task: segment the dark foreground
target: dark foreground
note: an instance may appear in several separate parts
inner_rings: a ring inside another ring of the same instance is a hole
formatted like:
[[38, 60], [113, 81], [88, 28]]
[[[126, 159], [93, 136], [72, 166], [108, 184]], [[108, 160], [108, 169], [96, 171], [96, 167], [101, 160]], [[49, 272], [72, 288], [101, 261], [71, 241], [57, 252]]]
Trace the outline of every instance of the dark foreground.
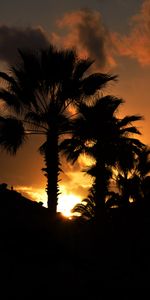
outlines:
[[[126, 211], [116, 211], [111, 214], [105, 224], [95, 224], [94, 222], [70, 221], [65, 221], [59, 217], [55, 220], [50, 220], [48, 210], [39, 205], [30, 204], [25, 198], [19, 202], [16, 196], [5, 195], [1, 193], [0, 224], [0, 256], [1, 288], [0, 292], [3, 296], [0, 299], [60, 299], [64, 298], [71, 299], [105, 299], [106, 295], [110, 291], [120, 291], [120, 299], [128, 299], [126, 294], [129, 289], [148, 289], [150, 285], [150, 213], [148, 205], [146, 206], [135, 207]], [[105, 297], [102, 295], [105, 290]]]

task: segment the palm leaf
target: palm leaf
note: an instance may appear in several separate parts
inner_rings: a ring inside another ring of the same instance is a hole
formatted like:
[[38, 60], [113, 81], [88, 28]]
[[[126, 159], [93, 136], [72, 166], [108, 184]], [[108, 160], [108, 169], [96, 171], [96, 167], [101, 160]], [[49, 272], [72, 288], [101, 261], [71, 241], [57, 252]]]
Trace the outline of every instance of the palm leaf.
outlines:
[[21, 111], [21, 107], [20, 102], [17, 96], [11, 92], [8, 91], [2, 88], [0, 90], [0, 99], [3, 100], [6, 105], [10, 108], [11, 108], [18, 113], [22, 112]]
[[0, 73], [0, 78], [1, 78], [7, 82], [8, 84], [15, 85], [16, 83], [15, 79], [11, 76], [10, 77], [7, 73], [1, 72]]
[[29, 124], [31, 127], [36, 128], [42, 127], [42, 129], [44, 125], [46, 127], [47, 125], [48, 115], [44, 113], [38, 113], [37, 111], [37, 113], [33, 111], [28, 112], [25, 116], [25, 121], [27, 121], [28, 122], [29, 120]]
[[25, 141], [25, 131], [23, 125], [23, 123], [15, 118], [9, 117], [3, 118], [5, 117], [0, 117], [0, 147], [1, 147], [11, 154], [15, 154], [18, 149]]
[[139, 157], [137, 168], [138, 172], [140, 172], [140, 174], [142, 177], [147, 176], [150, 172], [150, 149], [147, 147], [145, 147], [140, 153], [138, 159]]
[[117, 76], [115, 75], [111, 75], [98, 73], [94, 73], [96, 74], [93, 74], [84, 79], [83, 80], [83, 88], [85, 95], [93, 95], [96, 91], [97, 90], [103, 88], [109, 81], [116, 80]]
[[121, 129], [120, 130], [120, 134], [129, 133], [131, 133], [141, 135], [141, 132], [134, 126], [130, 127], [128, 127]]
[[93, 63], [95, 61], [93, 61], [89, 59], [80, 59], [76, 64], [73, 76], [75, 80], [76, 78], [77, 80], [80, 79]]
[[84, 145], [81, 144], [79, 140], [74, 138], [73, 140], [71, 139], [66, 139], [60, 143], [59, 148], [62, 153], [62, 154], [66, 156], [68, 161], [70, 161], [74, 164], [77, 160], [79, 157], [81, 153], [83, 153], [85, 148]]
[[122, 119], [118, 121], [119, 126], [122, 127], [126, 126], [132, 123], [132, 122], [139, 121], [140, 121], [144, 118], [142, 116], [138, 115], [134, 115], [130, 116], [126, 116]]

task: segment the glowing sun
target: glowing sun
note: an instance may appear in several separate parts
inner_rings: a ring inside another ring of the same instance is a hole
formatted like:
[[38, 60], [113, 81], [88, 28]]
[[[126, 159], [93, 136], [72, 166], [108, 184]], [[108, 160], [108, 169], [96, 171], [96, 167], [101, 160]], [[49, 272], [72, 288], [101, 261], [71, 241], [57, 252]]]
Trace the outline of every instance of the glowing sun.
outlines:
[[62, 194], [59, 196], [59, 200], [58, 204], [57, 211], [62, 213], [65, 217], [71, 217], [72, 213], [71, 212], [72, 208], [79, 202], [81, 201], [80, 197], [75, 195], [76, 194], [67, 193], [66, 194]]

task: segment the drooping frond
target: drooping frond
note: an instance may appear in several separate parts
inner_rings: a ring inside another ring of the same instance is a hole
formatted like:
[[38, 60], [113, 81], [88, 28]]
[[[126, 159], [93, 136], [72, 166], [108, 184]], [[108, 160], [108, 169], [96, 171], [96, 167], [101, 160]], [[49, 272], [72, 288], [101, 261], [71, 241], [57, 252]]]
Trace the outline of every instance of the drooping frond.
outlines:
[[133, 115], [129, 116], [126, 116], [120, 120], [118, 120], [118, 125], [119, 123], [120, 128], [123, 127], [127, 126], [132, 124], [132, 122], [139, 121], [140, 121], [144, 118], [142, 116], [138, 115]]
[[131, 134], [129, 133], [141, 135], [141, 132], [134, 126], [130, 127], [128, 127], [121, 129], [120, 128], [120, 133], [125, 134], [123, 133], [127, 134]]
[[44, 113], [40, 113], [31, 111], [29, 112], [25, 115], [25, 121], [29, 124], [31, 128], [41, 128], [45, 130], [47, 130], [47, 124], [48, 118], [48, 114]]
[[80, 216], [84, 219], [89, 220], [93, 218], [94, 217], [95, 217], [96, 204], [94, 200], [94, 197], [93, 199], [88, 196], [88, 197], [82, 200], [81, 202], [76, 204], [71, 211], [75, 216], [76, 213], [80, 214]]
[[84, 79], [83, 80], [83, 87], [85, 95], [92, 95], [94, 94], [96, 90], [103, 88], [109, 81], [112, 81], [117, 79], [117, 76], [115, 75], [111, 75], [99, 73], [95, 73], [91, 75], [90, 75]]
[[150, 149], [147, 147], [145, 147], [140, 153], [138, 159], [137, 171], [139, 172], [140, 176], [144, 177], [148, 175], [150, 172]]
[[85, 72], [87, 71], [94, 62], [95, 61], [93, 61], [89, 59], [79, 59], [76, 64], [73, 76], [75, 80], [76, 78], [77, 80], [83, 77]]
[[105, 169], [103, 168], [100, 169], [99, 165], [98, 167], [97, 164], [95, 164], [91, 166], [84, 169], [83, 171], [87, 173], [87, 174], [93, 176], [91, 177], [96, 177], [101, 174], [105, 179], [105, 180], [109, 180], [109, 179], [112, 175], [112, 169], [109, 167], [105, 167]]
[[72, 162], [74, 164], [77, 159], [79, 158], [80, 154], [84, 152], [85, 147], [83, 143], [82, 145], [79, 140], [74, 138], [73, 140], [71, 139], [66, 139], [60, 143], [60, 144], [59, 148], [63, 155], [64, 154], [67, 158], [67, 160]]
[[15, 79], [11, 76], [8, 75], [8, 74], [4, 72], [0, 72], [0, 79], [4, 80], [4, 82], [5, 80], [7, 84], [15, 85], [16, 83]]
[[[114, 148], [114, 152], [116, 156], [116, 165], [120, 168], [118, 169], [125, 171], [123, 172], [128, 172], [133, 168], [134, 168], [136, 156], [140, 154], [142, 144], [137, 139], [122, 137], [120, 137], [120, 140], [116, 144]], [[137, 145], [136, 143], [137, 141]]]
[[20, 102], [18, 98], [17, 96], [16, 98], [16, 95], [10, 91], [10, 92], [2, 88], [0, 90], [0, 99], [4, 101], [5, 105], [7, 105], [9, 109], [10, 108], [11, 108], [18, 113], [20, 113], [21, 107]]
[[95, 195], [95, 191], [92, 186], [89, 190], [88, 196], [87, 197], [83, 199], [73, 207], [72, 212], [75, 216], [76, 213], [79, 213], [81, 217], [87, 220], [89, 220], [94, 217], [95, 217], [96, 211], [96, 206]]
[[18, 149], [25, 141], [25, 131], [23, 125], [23, 123], [19, 120], [15, 118], [9, 117], [0, 117], [0, 147], [4, 148], [7, 151], [11, 154], [15, 154]]
[[107, 111], [112, 115], [116, 112], [120, 105], [124, 103], [124, 100], [121, 98], [116, 97], [111, 95], [107, 95], [102, 97], [98, 99], [97, 98], [96, 108], [99, 107], [100, 107], [102, 111], [105, 109]]
[[127, 143], [129, 143], [129, 144], [134, 146], [137, 148], [134, 148], [134, 150], [137, 149], [137, 154], [139, 154], [139, 149], [140, 151], [143, 150], [145, 148], [145, 144], [140, 141], [139, 139], [131, 137], [128, 137], [127, 139]]

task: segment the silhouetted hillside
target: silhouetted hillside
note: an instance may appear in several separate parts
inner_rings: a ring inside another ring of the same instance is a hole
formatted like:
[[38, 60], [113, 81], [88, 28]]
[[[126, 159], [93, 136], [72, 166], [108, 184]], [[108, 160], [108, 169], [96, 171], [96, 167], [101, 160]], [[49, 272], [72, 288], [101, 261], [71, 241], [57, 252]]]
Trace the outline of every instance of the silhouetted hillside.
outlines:
[[63, 220], [60, 216], [54, 220], [50, 219], [48, 210], [39, 204], [33, 202], [14, 191], [6, 189], [0, 191], [0, 229], [1, 239], [0, 256], [2, 281], [8, 288], [4, 290], [7, 297], [1, 299], [9, 299], [13, 296], [14, 299], [30, 299], [31, 295], [34, 300], [40, 292], [44, 293], [41, 299], [55, 299], [69, 295], [72, 300], [72, 293], [76, 299], [83, 297], [92, 297], [89, 299], [101, 299], [99, 295], [105, 290], [105, 294], [110, 289], [116, 289], [120, 288], [125, 291], [129, 288], [137, 289], [140, 288], [149, 288], [150, 262], [150, 217], [149, 204], [137, 207], [137, 206], [125, 211], [114, 210], [109, 217], [105, 224], [97, 224], [93, 221], [88, 222]]
[[14, 227], [22, 227], [30, 229], [38, 229], [43, 227], [46, 220], [47, 220], [48, 212], [46, 208], [41, 205], [41, 203], [34, 202], [27, 198], [23, 196], [18, 192], [14, 190], [12, 190], [0, 188], [0, 223], [2, 228], [4, 229], [8, 229]]

